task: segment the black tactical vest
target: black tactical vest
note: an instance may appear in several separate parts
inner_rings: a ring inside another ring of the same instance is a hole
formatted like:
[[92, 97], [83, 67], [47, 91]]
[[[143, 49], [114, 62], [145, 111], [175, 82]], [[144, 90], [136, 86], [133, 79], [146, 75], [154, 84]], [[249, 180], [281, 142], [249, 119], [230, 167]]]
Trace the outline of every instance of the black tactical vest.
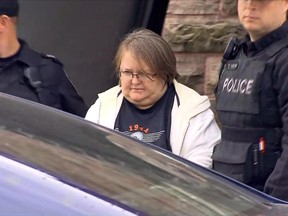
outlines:
[[262, 188], [266, 180], [272, 171], [278, 158], [281, 156], [281, 148], [282, 126], [281, 117], [277, 101], [277, 92], [273, 85], [273, 78], [272, 73], [275, 65], [274, 64], [277, 55], [283, 48], [288, 46], [288, 40], [283, 39], [272, 44], [264, 50], [252, 57], [245, 56], [241, 47], [237, 47], [237, 52], [232, 59], [225, 61], [220, 76], [216, 94], [217, 102], [216, 106], [222, 125], [222, 141], [215, 147], [213, 155], [213, 169], [244, 183], [252, 185], [258, 185]]

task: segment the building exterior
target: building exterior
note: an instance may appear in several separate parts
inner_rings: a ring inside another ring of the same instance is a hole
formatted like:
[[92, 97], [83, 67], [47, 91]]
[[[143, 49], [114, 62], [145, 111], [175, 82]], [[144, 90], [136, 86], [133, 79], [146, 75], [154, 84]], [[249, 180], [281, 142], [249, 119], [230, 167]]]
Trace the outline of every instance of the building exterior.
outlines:
[[230, 37], [234, 35], [243, 35], [244, 31], [238, 20], [237, 13], [237, 1], [233, 0], [170, 0], [163, 28], [162, 35], [168, 42], [171, 46], [176, 55], [178, 72], [181, 76], [179, 81], [191, 87], [198, 92], [209, 96], [213, 106], [215, 103], [214, 89], [218, 79], [220, 63], [224, 49]]

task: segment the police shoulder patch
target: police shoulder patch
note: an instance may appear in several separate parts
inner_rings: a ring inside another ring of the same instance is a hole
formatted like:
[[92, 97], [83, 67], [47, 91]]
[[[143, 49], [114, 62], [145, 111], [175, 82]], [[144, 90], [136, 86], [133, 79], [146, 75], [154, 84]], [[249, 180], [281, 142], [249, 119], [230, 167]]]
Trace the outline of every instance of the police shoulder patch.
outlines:
[[47, 59], [49, 59], [56, 63], [61, 64], [59, 65], [63, 66], [63, 64], [59, 59], [54, 56], [55, 55], [41, 53], [42, 58]]

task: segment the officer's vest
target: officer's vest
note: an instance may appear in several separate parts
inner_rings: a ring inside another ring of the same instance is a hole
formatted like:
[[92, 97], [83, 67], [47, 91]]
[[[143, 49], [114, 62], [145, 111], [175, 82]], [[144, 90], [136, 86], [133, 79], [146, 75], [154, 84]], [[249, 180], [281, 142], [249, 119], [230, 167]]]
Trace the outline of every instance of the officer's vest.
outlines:
[[[253, 184], [256, 182], [264, 183], [273, 170], [277, 161], [281, 154], [281, 148], [282, 126], [277, 99], [277, 95], [271, 93], [266, 99], [265, 104], [269, 104], [270, 113], [266, 114], [262, 112], [263, 95], [260, 99], [261, 92], [264, 86], [273, 89], [273, 85], [263, 83], [263, 76], [272, 73], [273, 67], [273, 63], [268, 65], [267, 62], [276, 56], [283, 48], [288, 46], [288, 39], [281, 40], [271, 45], [262, 52], [252, 57], [248, 57], [243, 54], [241, 49], [234, 60], [228, 60], [223, 67], [219, 80], [216, 97], [217, 97], [217, 103], [216, 108], [222, 122], [222, 141], [215, 147], [213, 155], [213, 169], [242, 182], [249, 184]], [[271, 128], [265, 126], [257, 127], [251, 125], [261, 125], [261, 122], [270, 121], [274, 121], [277, 127]], [[241, 125], [234, 122], [241, 121], [243, 127], [238, 126], [236, 127], [230, 125]], [[255, 122], [260, 124], [254, 124]]]

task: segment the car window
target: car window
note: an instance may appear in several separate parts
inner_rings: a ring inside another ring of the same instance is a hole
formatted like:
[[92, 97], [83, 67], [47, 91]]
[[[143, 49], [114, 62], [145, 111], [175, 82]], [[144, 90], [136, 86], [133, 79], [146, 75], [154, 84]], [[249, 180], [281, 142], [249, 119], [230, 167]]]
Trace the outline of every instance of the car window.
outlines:
[[54, 177], [8, 158], [0, 156], [0, 195], [1, 211], [0, 215], [36, 215], [47, 216], [56, 215], [83, 216], [108, 215], [131, 216], [140, 215], [132, 212], [127, 208], [120, 207], [104, 199], [80, 190], [79, 189], [59, 181]]
[[1, 154], [49, 174], [62, 182], [68, 183], [88, 192], [92, 195], [101, 195], [112, 200], [118, 205], [122, 204], [130, 208], [149, 215], [221, 215], [256, 215], [264, 212], [267, 214], [271, 208], [245, 194], [241, 189], [235, 190], [228, 184], [224, 187], [220, 180], [191, 167], [187, 164], [158, 151], [139, 144], [131, 139], [114, 132], [104, 131], [94, 129], [94, 133], [90, 134], [91, 140], [78, 139], [71, 133], [71, 142], [57, 140], [57, 141], [39, 137], [20, 131], [10, 131], [3, 128], [0, 132], [0, 150]]

